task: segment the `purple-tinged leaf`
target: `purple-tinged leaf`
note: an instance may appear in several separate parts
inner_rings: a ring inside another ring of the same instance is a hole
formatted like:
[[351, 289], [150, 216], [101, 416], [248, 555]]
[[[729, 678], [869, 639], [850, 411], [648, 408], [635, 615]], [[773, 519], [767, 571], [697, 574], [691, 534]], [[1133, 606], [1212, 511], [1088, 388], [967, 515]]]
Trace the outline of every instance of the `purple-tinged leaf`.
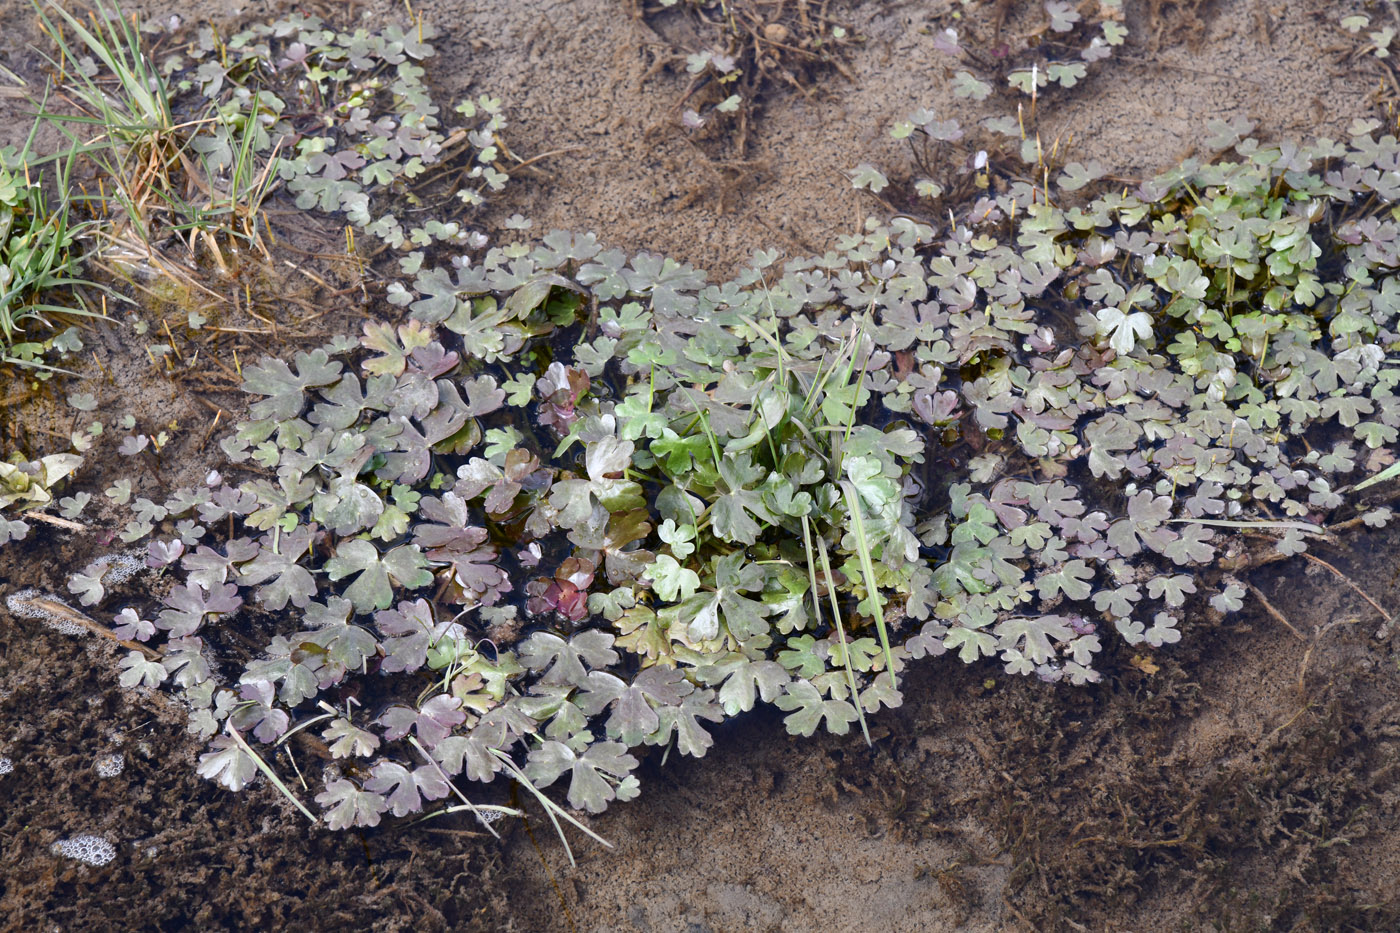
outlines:
[[251, 783], [258, 773], [257, 763], [234, 738], [226, 734], [215, 737], [210, 743], [210, 751], [202, 754], [196, 770], [200, 776], [216, 781], [236, 793]]
[[613, 674], [601, 671], [591, 671], [579, 686], [579, 691], [572, 699], [587, 717], [595, 717], [627, 691], [627, 684], [620, 678]]
[[142, 652], [133, 650], [119, 663], [123, 671], [119, 678], [119, 682], [123, 687], [132, 688], [139, 686], [154, 688], [160, 685], [167, 677], [167, 670], [159, 661], [149, 660]]
[[330, 750], [335, 758], [345, 758], [353, 756], [370, 757], [380, 745], [380, 739], [373, 733], [355, 726], [348, 720], [339, 716], [331, 722], [322, 733], [323, 737], [329, 744]]
[[465, 501], [455, 492], [445, 492], [442, 498], [424, 497], [420, 503], [420, 513], [430, 521], [418, 524], [414, 531], [413, 543], [423, 549], [428, 560], [450, 566], [453, 581], [460, 590], [460, 602], [474, 601], [486, 605], [492, 605], [512, 589], [508, 575], [495, 563], [499, 558], [498, 549], [487, 543], [488, 533], [484, 528], [468, 524], [469, 516]]
[[589, 630], [577, 634], [568, 642], [549, 632], [536, 632], [518, 646], [517, 652], [520, 662], [529, 669], [543, 673], [540, 684], [578, 684], [583, 682], [588, 674], [584, 663], [598, 669], [605, 669], [618, 662], [619, 656], [612, 648], [614, 635], [596, 630]]
[[241, 607], [243, 601], [238, 595], [238, 587], [231, 584], [218, 586], [207, 592], [197, 584], [176, 586], [162, 601], [168, 608], [160, 613], [156, 621], [158, 627], [169, 632], [170, 638], [178, 638], [194, 634], [202, 625], [206, 618], [229, 614]]
[[211, 675], [211, 670], [208, 662], [203, 653], [203, 641], [197, 635], [188, 637], [168, 639], [164, 647], [164, 655], [161, 662], [178, 686], [189, 689], [207, 681]]
[[127, 607], [120, 611], [114, 619], [114, 625], [113, 632], [118, 638], [130, 640], [147, 641], [155, 634], [156, 628], [152, 622], [141, 618], [133, 608]]
[[462, 703], [458, 698], [446, 695], [439, 695], [427, 701], [417, 710], [402, 706], [392, 706], [375, 721], [385, 727], [384, 735], [386, 740], [392, 741], [402, 738], [412, 728], [426, 747], [432, 749], [450, 734], [453, 728], [465, 721], [466, 715], [460, 708]]
[[394, 816], [401, 817], [422, 810], [422, 799], [433, 800], [445, 798], [450, 790], [439, 769], [432, 765], [423, 765], [412, 771], [397, 763], [389, 761], [381, 761], [375, 764], [370, 777], [364, 784], [365, 790], [377, 793], [388, 793], [387, 804]]
[[383, 636], [383, 645], [386, 655], [381, 665], [382, 670], [389, 672], [415, 671], [426, 665], [428, 649], [442, 639], [467, 638], [467, 633], [461, 626], [450, 620], [439, 622], [434, 618], [431, 606], [426, 599], [410, 601], [401, 601], [396, 608], [383, 610], [374, 614], [375, 624]]
[[243, 699], [253, 701], [236, 707], [229, 719], [231, 725], [241, 731], [250, 732], [262, 743], [272, 743], [285, 733], [290, 723], [289, 716], [284, 710], [271, 706], [273, 695], [272, 685], [264, 680], [252, 684], [245, 684], [240, 690]]
[[268, 650], [271, 657], [250, 662], [240, 680], [244, 682], [263, 680], [279, 684], [279, 699], [289, 707], [295, 707], [308, 698], [316, 696], [320, 688], [317, 671], [293, 656], [295, 648], [288, 639], [282, 636], [276, 636], [269, 645]]
[[316, 582], [310, 571], [298, 562], [310, 551], [317, 538], [317, 525], [299, 525], [289, 533], [264, 535], [255, 557], [250, 561], [242, 564], [239, 570], [241, 584], [256, 587], [260, 604], [271, 611], [281, 611], [289, 602], [299, 608], [305, 608], [317, 591]]
[[384, 798], [377, 794], [361, 790], [352, 782], [341, 777], [327, 784], [326, 789], [314, 798], [326, 811], [326, 824], [333, 830], [341, 830], [356, 826], [368, 828], [379, 825], [381, 815], [387, 808]]
[[501, 762], [491, 751], [504, 748], [520, 736], [532, 733], [536, 728], [536, 722], [511, 707], [499, 707], [482, 718], [468, 735], [450, 735], [433, 749], [433, 755], [449, 774], [455, 775], [464, 771], [470, 780], [489, 783], [503, 767]]
[[185, 550], [184, 543], [177, 538], [166, 541], [157, 539], [148, 543], [146, 563], [148, 568], [156, 569], [164, 567], [181, 558]]
[[625, 745], [615, 742], [604, 742], [593, 744], [581, 755], [576, 754], [569, 746], [557, 741], [548, 741], [531, 753], [525, 768], [526, 776], [539, 787], [547, 786], [569, 771], [572, 775], [568, 798], [570, 806], [593, 813], [601, 813], [615, 796], [614, 787], [604, 776], [606, 774], [618, 779], [626, 777], [638, 764], [637, 759], [628, 753]]

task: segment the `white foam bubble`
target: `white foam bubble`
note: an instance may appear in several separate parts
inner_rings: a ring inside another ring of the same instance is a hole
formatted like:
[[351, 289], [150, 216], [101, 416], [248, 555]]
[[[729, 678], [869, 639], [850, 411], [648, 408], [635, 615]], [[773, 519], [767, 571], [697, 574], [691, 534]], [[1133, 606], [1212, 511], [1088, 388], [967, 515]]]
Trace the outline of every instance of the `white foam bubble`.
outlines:
[[108, 585], [117, 586], [125, 582], [135, 575], [147, 569], [145, 563], [144, 556], [140, 550], [112, 555], [110, 559], [110, 565], [105, 577], [105, 581]]
[[112, 861], [116, 855], [116, 846], [103, 837], [92, 835], [79, 835], [66, 840], [61, 840], [52, 846], [52, 851], [56, 854], [80, 861], [92, 866], [102, 866]]
[[6, 599], [6, 607], [9, 612], [18, 617], [38, 620], [66, 635], [83, 635], [86, 630], [81, 626], [37, 604], [37, 600], [43, 599], [65, 607], [68, 605], [48, 594], [43, 593], [32, 587], [11, 593]]
[[125, 765], [125, 755], [118, 752], [103, 756], [96, 761], [94, 766], [97, 774], [100, 778], [110, 778], [118, 776], [123, 772]]

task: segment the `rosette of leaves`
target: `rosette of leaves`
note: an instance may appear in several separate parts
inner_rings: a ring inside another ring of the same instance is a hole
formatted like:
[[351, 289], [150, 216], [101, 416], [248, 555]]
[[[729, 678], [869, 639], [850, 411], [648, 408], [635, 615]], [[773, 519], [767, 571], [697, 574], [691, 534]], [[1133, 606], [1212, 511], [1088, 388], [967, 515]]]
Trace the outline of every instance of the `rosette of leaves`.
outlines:
[[[878, 358], [867, 381], [889, 411], [910, 412], [954, 442], [963, 433], [983, 448], [964, 475], [980, 489], [941, 486], [950, 499], [947, 512], [919, 528], [921, 551], [940, 555], [915, 605], [936, 602], [951, 627], [944, 644], [970, 659], [997, 653], [1012, 670], [1088, 680], [1099, 639], [1034, 606], [1079, 602], [1106, 616], [1130, 642], [1171, 642], [1190, 578], [1177, 572], [1134, 586], [1150, 553], [1170, 569], [1209, 562], [1217, 535], [1242, 520], [1249, 505], [1286, 503], [1288, 489], [1306, 489], [1305, 503], [1282, 506], [1297, 517], [1339, 504], [1326, 479], [1290, 480], [1265, 443], [1249, 440], [1245, 422], [1224, 415], [1239, 369], [1229, 360], [1186, 360], [1187, 371], [1174, 374], [1171, 357], [1135, 357], [1178, 312], [1156, 313], [1199, 289], [1152, 260], [1164, 243], [1211, 249], [1217, 234], [1137, 233], [1158, 210], [1170, 215], [1171, 196], [1216, 184], [1258, 193], [1238, 220], [1222, 199], [1219, 216], [1232, 237], [1251, 236], [1261, 258], [1218, 274], [1217, 293], [1228, 294], [1232, 275], [1251, 293], [1282, 297], [1277, 280], [1241, 277], [1272, 265], [1295, 300], [1318, 258], [1295, 218], [1323, 225], [1326, 216], [1316, 203], [1291, 219], [1280, 208], [1328, 182], [1295, 174], [1327, 146], [1310, 155], [1286, 154], [1289, 168], [1277, 169], [1278, 152], [1245, 145], [1247, 161], [1155, 181], [1133, 196], [1107, 196], [1065, 211], [1037, 204], [1030, 191], [1012, 188], [983, 217], [983, 228], [958, 231], [924, 261], [911, 252], [929, 233], [909, 223], [846, 241], [849, 259], [874, 271], [869, 277], [823, 273], [816, 264], [789, 263], [779, 283], [745, 294], [757, 276], [686, 299], [685, 292], [647, 296], [665, 277], [664, 263], [630, 267], [609, 255], [580, 267], [580, 278], [609, 298], [650, 297], [651, 309], [632, 304], [600, 313], [601, 335], [576, 349], [576, 357], [595, 380], [615, 371], [636, 390], [613, 406], [610, 433], [647, 444], [637, 468], [687, 471], [686, 485], [668, 493], [707, 523], [705, 529], [743, 544], [775, 514], [753, 489], [771, 468], [719, 455], [735, 437], [760, 433], [752, 410], [726, 411], [725, 380], [742, 385], [742, 353], [759, 338], [723, 328], [723, 310], [745, 304], [755, 318], [776, 313], [798, 347], [840, 338], [821, 308], [839, 296], [851, 307], [874, 306]], [[1082, 484], [1062, 480], [1046, 489], [1008, 483], [986, 486], [1016, 460], [1060, 478], [1070, 466], [1096, 478], [1158, 478], [1129, 486], [1129, 513], [1086, 503]], [[694, 599], [701, 573], [652, 540], [664, 593]], [[1026, 300], [1048, 296], [1109, 306], [1067, 329], [1062, 319], [1034, 320]], [[598, 607], [623, 618], [650, 656], [665, 650], [658, 636], [670, 620], [636, 622], [645, 613], [599, 593]], [[657, 511], [658, 528], [688, 547], [698, 527], [692, 519]], [[1108, 279], [1102, 269], [1115, 256], [1130, 256], [1141, 277], [1131, 290]], [[1315, 524], [1267, 521], [1268, 510], [1256, 517], [1291, 550]], [[1367, 403], [1345, 401], [1341, 379], [1327, 411], [1351, 420]], [[1335, 470], [1355, 464], [1354, 451], [1302, 457]], [[1016, 242], [1004, 245], [991, 229], [1019, 213]], [[1268, 346], [1256, 338], [1222, 348], [1245, 359]], [[1298, 427], [1318, 425], [1307, 407], [1283, 397], [1278, 409], [1299, 411]], [[1224, 469], [1218, 441], [1226, 439], [1245, 470]], [[1171, 495], [1205, 473], [1205, 487], [1182, 497]], [[1384, 419], [1362, 429], [1378, 440], [1388, 435]], [[732, 396], [749, 403], [757, 390], [748, 382]], [[1363, 154], [1376, 143], [1359, 134], [1353, 144]], [[671, 390], [691, 377], [695, 387], [682, 395]], [[688, 414], [689, 424], [673, 425], [671, 411]], [[1067, 171], [1065, 186], [1081, 187], [1081, 177]], [[1172, 429], [1183, 405], [1193, 414]], [[665, 321], [652, 332], [647, 311]], [[1342, 366], [1348, 357], [1370, 351], [1343, 348]], [[1385, 189], [1382, 172], [1366, 175]]]

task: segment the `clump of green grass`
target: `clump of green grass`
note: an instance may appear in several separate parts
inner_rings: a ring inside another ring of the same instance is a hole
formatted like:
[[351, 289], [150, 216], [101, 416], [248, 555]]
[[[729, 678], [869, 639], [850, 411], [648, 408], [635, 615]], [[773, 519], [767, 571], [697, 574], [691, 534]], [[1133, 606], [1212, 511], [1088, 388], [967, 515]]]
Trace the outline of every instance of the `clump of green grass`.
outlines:
[[33, 133], [21, 152], [0, 153], [0, 361], [39, 370], [46, 368], [42, 358], [52, 342], [42, 337], [38, 329], [55, 330], [55, 315], [90, 315], [94, 313], [76, 296], [71, 304], [55, 304], [54, 290], [85, 283], [76, 277], [79, 261], [75, 255], [76, 241], [87, 225], [70, 223], [70, 203], [65, 193], [71, 160], [61, 169], [56, 200], [46, 195], [40, 179], [32, 173], [27, 158]]
[[91, 17], [92, 29], [53, 1], [42, 5], [34, 1], [43, 28], [57, 47], [57, 58], [48, 57], [64, 99], [73, 104], [76, 114], [40, 106], [39, 116], [61, 131], [70, 142], [69, 155], [89, 157], [114, 186], [110, 193], [103, 188], [97, 195], [104, 211], [109, 198], [117, 204], [137, 230], [145, 232], [149, 216], [161, 199], [161, 192], [174, 190], [173, 176], [179, 171], [184, 129], [175, 119], [166, 82], [142, 48], [138, 24], [122, 15], [121, 8], [98, 2]]
[[[57, 48], [49, 60], [63, 99], [73, 105], [69, 111], [40, 106], [39, 115], [68, 139], [62, 156], [87, 158], [97, 172], [96, 192], [87, 193], [95, 212], [116, 220], [105, 232], [111, 242], [142, 245], [153, 260], [159, 258], [157, 242], [174, 234], [186, 242], [191, 251], [203, 243], [223, 272], [230, 271], [219, 239], [233, 237], [267, 254], [258, 231], [258, 212], [277, 179], [272, 170], [276, 158], [257, 159], [259, 99], [254, 94], [251, 108], [223, 112], [206, 104], [186, 119], [178, 115], [172, 87], [143, 44], [139, 20], [116, 5], [97, 2], [87, 24], [51, 0], [33, 2], [44, 29]], [[203, 130], [213, 127], [233, 145], [214, 158], [195, 143]]]

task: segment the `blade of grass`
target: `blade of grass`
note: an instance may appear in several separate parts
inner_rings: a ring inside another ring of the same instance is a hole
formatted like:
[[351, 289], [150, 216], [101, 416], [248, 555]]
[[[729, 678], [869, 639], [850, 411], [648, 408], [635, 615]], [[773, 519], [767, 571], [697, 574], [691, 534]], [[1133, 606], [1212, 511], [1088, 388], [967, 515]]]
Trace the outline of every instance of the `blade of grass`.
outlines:
[[854, 526], [854, 535], [863, 577], [892, 686], [897, 686], [893, 657], [884, 616], [882, 603], [876, 579], [858, 493], [850, 481], [842, 480], [841, 485]]
[[[825, 393], [827, 384], [832, 376], [840, 367], [848, 362], [847, 355], [853, 353], [855, 345], [853, 341], [848, 338], [841, 343], [837, 356], [824, 374], [820, 373], [806, 399], [804, 414], [810, 415], [821, 395]], [[846, 377], [849, 378], [849, 369]]]
[[1366, 479], [1358, 483], [1353, 487], [1353, 491], [1360, 491], [1372, 486], [1388, 480], [1400, 475], [1400, 462], [1389, 466], [1373, 476]]
[[492, 834], [499, 839], [499, 835], [490, 827], [494, 820], [485, 818], [482, 814], [489, 813], [518, 817], [523, 816], [522, 812], [514, 808], [502, 805], [480, 804], [468, 804], [448, 807], [424, 815], [413, 821], [414, 825], [437, 817], [465, 811], [473, 812]]
[[687, 388], [683, 386], [678, 386], [695, 407], [702, 427], [708, 439], [714, 460], [715, 466], [717, 470], [721, 462], [720, 452], [716, 437], [710, 427], [708, 414]]
[[774, 349], [778, 365], [779, 383], [786, 386], [786, 368], [787, 364], [786, 351], [774, 334], [770, 334], [767, 329], [762, 326], [755, 320], [747, 315], [740, 313], [739, 317], [767, 343]]
[[298, 810], [314, 824], [320, 821], [307, 809], [263, 759], [251, 748], [238, 731], [231, 723], [226, 723], [226, 730], [243, 751], [252, 758], [259, 769], [266, 776], [276, 789], [295, 805]]
[[491, 825], [491, 822], [483, 817], [480, 809], [467, 798], [456, 786], [449, 775], [444, 771], [436, 760], [426, 751], [415, 737], [410, 736], [409, 741], [413, 746], [438, 773], [458, 799], [462, 801], [464, 807], [471, 810], [494, 837], [500, 839], [499, 835]]
[[1168, 519], [1167, 523], [1197, 524], [1228, 528], [1274, 530], [1295, 530], [1311, 534], [1326, 535], [1326, 529], [1313, 523], [1281, 520], [1234, 520], [1199, 518], [1192, 517]]
[[562, 817], [589, 836], [606, 847], [612, 848], [612, 844], [577, 820], [542, 793], [505, 752], [499, 749], [491, 749], [493, 756], [499, 759], [517, 781], [534, 795], [544, 808], [563, 845], [572, 868], [576, 866], [575, 859], [557, 817]]
[[[167, 86], [141, 49], [140, 34], [124, 16], [119, 3], [110, 10], [99, 0], [93, 18], [98, 32], [92, 32], [54, 0], [48, 0], [47, 7], [58, 14], [92, 55], [106, 67], [118, 81], [122, 100], [135, 104], [128, 111], [132, 126], [160, 131], [173, 126]], [[114, 98], [104, 93], [94, 79], [77, 68], [85, 101], [108, 116], [118, 109], [111, 104]], [[80, 58], [36, 0], [34, 5], [46, 30], [53, 39], [64, 57], [75, 62]]]
[[[843, 662], [852, 703], [856, 711], [863, 735], [868, 746], [873, 746], [865, 716], [860, 701], [839, 606], [831, 582], [833, 578], [824, 539], [818, 536], [817, 541], [824, 575], [828, 583], [828, 591], [834, 620], [842, 650]], [[817, 626], [820, 626], [820, 601], [812, 558], [812, 545], [808, 519], [803, 515], [802, 520], [804, 543], [807, 553], [809, 577], [817, 619]]]

